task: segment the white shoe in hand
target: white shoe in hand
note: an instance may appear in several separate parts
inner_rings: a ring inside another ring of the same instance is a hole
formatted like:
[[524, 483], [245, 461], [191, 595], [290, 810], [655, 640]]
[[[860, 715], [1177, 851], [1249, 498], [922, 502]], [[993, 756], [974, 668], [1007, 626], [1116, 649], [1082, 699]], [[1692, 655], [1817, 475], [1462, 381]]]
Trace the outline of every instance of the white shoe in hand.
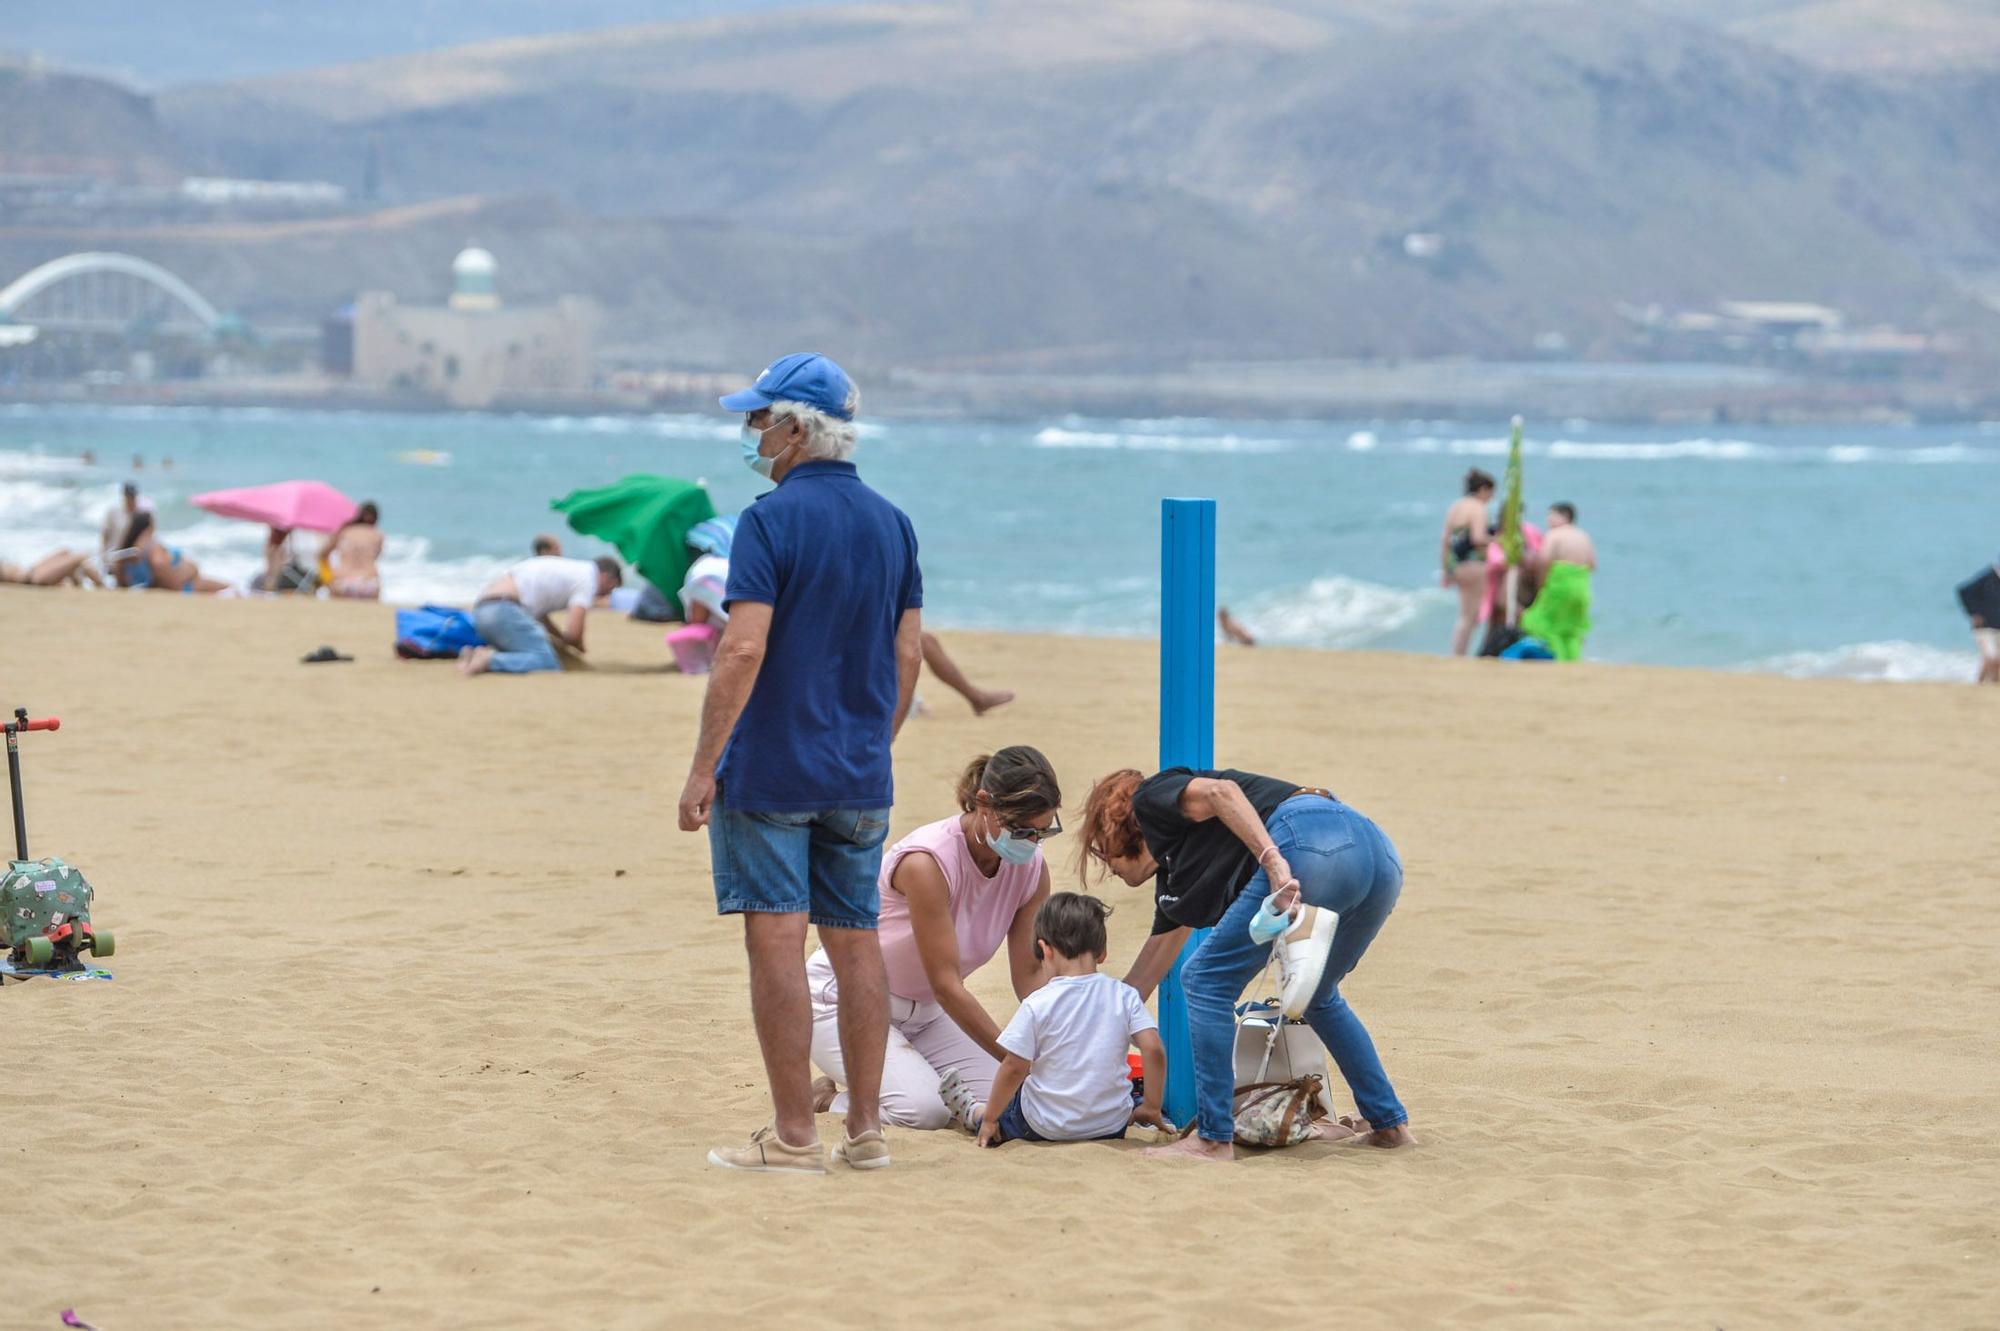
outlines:
[[1337, 912], [1303, 904], [1295, 926], [1276, 946], [1279, 968], [1280, 1006], [1286, 1018], [1301, 1019], [1313, 999], [1323, 976], [1338, 920]]

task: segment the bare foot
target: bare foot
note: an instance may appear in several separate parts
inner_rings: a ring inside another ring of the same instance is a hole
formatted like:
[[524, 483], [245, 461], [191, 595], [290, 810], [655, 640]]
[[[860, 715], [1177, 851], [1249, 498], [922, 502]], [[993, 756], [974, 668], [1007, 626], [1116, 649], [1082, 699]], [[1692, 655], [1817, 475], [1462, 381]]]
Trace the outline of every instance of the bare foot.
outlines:
[[486, 672], [490, 667], [490, 661], [493, 654], [493, 648], [482, 646], [480, 647], [462, 649], [458, 662], [458, 667], [462, 674], [469, 677]]
[[828, 1112], [838, 1093], [838, 1087], [830, 1077], [821, 1076], [814, 1079], [811, 1085], [813, 1097], [813, 1110], [816, 1114]]
[[978, 693], [969, 700], [976, 716], [981, 715], [1010, 703], [1016, 696], [1015, 692], [1006, 690], [986, 690]]
[[1187, 1158], [1210, 1161], [1229, 1161], [1234, 1159], [1234, 1148], [1232, 1142], [1211, 1142], [1193, 1134], [1174, 1143], [1146, 1148], [1143, 1153], [1146, 1158], [1166, 1159]]
[[1406, 1125], [1371, 1131], [1360, 1137], [1363, 1144], [1385, 1149], [1396, 1149], [1418, 1145], [1417, 1140]]

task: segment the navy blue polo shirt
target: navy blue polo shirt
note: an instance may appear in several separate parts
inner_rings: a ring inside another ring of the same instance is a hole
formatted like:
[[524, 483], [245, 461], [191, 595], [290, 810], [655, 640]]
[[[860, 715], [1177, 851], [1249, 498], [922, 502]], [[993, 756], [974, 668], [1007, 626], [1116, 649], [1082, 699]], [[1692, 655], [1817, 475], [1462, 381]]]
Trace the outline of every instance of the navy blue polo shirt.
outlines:
[[891, 739], [898, 694], [896, 635], [903, 612], [922, 607], [922, 585], [915, 532], [907, 516], [861, 481], [851, 462], [811, 461], [792, 468], [777, 488], [742, 513], [732, 544], [725, 601], [770, 604], [773, 614], [764, 663], [718, 767], [719, 805], [740, 812], [797, 812], [888, 808], [892, 803]]

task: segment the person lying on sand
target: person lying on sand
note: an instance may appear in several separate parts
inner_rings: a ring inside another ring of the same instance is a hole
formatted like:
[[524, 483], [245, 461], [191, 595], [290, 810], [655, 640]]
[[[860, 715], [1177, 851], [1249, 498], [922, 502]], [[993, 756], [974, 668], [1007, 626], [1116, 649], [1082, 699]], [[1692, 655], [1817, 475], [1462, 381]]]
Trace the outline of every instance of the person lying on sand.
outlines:
[[107, 569], [122, 587], [136, 587], [178, 592], [212, 594], [227, 589], [228, 583], [201, 576], [200, 567], [179, 548], [165, 545], [156, 538], [153, 512], [139, 511], [126, 530], [121, 547], [112, 553]]
[[[1285, 780], [1234, 770], [1200, 772], [1170, 767], [1150, 778], [1130, 769], [1102, 777], [1087, 797], [1080, 835], [1080, 867], [1100, 866], [1133, 887], [1153, 879], [1156, 909], [1153, 930], [1125, 979], [1144, 998], [1172, 968], [1191, 927], [1212, 929], [1180, 971], [1191, 1035], [1198, 1115], [1198, 1135], [1148, 1150], [1147, 1155], [1228, 1160], [1234, 1156], [1235, 1003], [1278, 945], [1283, 1005], [1288, 1014], [1303, 1015], [1334, 1059], [1372, 1130], [1359, 1138], [1379, 1147], [1413, 1144], [1403, 1108], [1365, 1028], [1341, 996], [1338, 987], [1379, 933], [1400, 895], [1403, 876], [1398, 852], [1374, 823], [1330, 794]], [[1295, 922], [1280, 939], [1259, 941], [1248, 928], [1268, 899]], [[1337, 1122], [1316, 1125], [1322, 1140], [1356, 1136], [1354, 1129]]]
[[[1167, 1062], [1155, 1021], [1134, 988], [1097, 970], [1107, 956], [1106, 903], [1089, 896], [1064, 891], [1046, 899], [1032, 923], [1044, 984], [1027, 996], [997, 1041], [1006, 1052], [992, 1086], [990, 1100], [973, 1103], [964, 1095], [955, 1108], [962, 1124], [976, 1132], [979, 1146], [992, 1148], [1014, 1140], [1041, 1142], [1122, 1139], [1134, 1123], [1169, 1129], [1161, 1108]], [[1128, 1048], [1136, 1043], [1145, 1063], [1143, 1098], [1129, 1080]]]
[[[1049, 896], [1050, 872], [1041, 846], [1061, 831], [1058, 815], [1062, 797], [1052, 766], [1038, 750], [1020, 745], [973, 758], [955, 788], [959, 813], [918, 828], [885, 852], [877, 878], [879, 909], [878, 937], [889, 993], [888, 1055], [882, 1069], [879, 1107], [884, 1123], [934, 1131], [957, 1119], [949, 1101], [960, 1095], [984, 1102], [1007, 1049], [1000, 1042], [1001, 1026], [969, 989], [966, 981], [1007, 945], [1009, 974], [1016, 997], [1024, 1000], [1043, 984], [1032, 937], [1036, 911]], [[824, 1075], [813, 1083], [816, 1112], [846, 1109], [847, 1062], [838, 1021], [838, 992], [831, 960], [821, 949], [806, 964], [813, 1019], [811, 1058]]]
[[92, 555], [62, 549], [44, 557], [30, 566], [0, 561], [0, 583], [47, 587], [66, 585], [79, 586], [83, 585], [102, 586], [104, 580], [91, 563]]

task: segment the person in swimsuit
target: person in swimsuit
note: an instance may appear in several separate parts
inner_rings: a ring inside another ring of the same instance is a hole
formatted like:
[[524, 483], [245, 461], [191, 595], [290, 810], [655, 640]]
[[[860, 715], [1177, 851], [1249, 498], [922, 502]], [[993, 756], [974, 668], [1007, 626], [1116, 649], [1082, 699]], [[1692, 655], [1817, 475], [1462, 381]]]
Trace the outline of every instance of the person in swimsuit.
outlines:
[[166, 546], [157, 540], [152, 512], [141, 511], [136, 514], [125, 532], [120, 548], [111, 555], [110, 570], [121, 587], [150, 588], [188, 593], [212, 593], [224, 590], [228, 583], [201, 577], [199, 565], [185, 556], [180, 548]]
[[1466, 473], [1464, 494], [1449, 507], [1445, 518], [1441, 543], [1441, 586], [1458, 588], [1460, 606], [1452, 637], [1452, 654], [1466, 655], [1484, 603], [1486, 584], [1486, 550], [1492, 534], [1486, 511], [1496, 489], [1494, 477], [1476, 467]]
[[378, 564], [384, 545], [384, 537], [378, 528], [379, 510], [373, 501], [360, 504], [354, 518], [340, 528], [326, 543], [320, 553], [321, 563], [331, 569], [330, 590], [333, 596], [352, 599], [380, 599], [380, 582]]
[[20, 565], [0, 560], [0, 583], [45, 587], [65, 585], [82, 585], [103, 586], [103, 579], [90, 564], [92, 555], [61, 549], [29, 565]]
[[[1012, 990], [1022, 1000], [1044, 983], [1032, 935], [1036, 913], [1050, 893], [1050, 873], [1041, 846], [1060, 831], [1061, 792], [1049, 761], [1032, 747], [1018, 746], [974, 758], [960, 778], [956, 792], [960, 813], [919, 828], [884, 854], [878, 880], [881, 905], [878, 935], [889, 987], [890, 1027], [879, 1102], [884, 1122], [915, 1129], [940, 1129], [965, 1116], [968, 1106], [985, 1101], [1007, 1051], [1000, 1043], [1002, 1028], [964, 983], [1006, 944]], [[812, 1059], [825, 1075], [814, 1082], [816, 1110], [846, 1110], [837, 1090], [846, 1080], [834, 969], [822, 949], [806, 965], [813, 1010]]]
[[[1338, 989], [1378, 934], [1400, 897], [1404, 870], [1394, 846], [1374, 823], [1327, 792], [1247, 771], [1169, 768], [1148, 779], [1135, 769], [1110, 773], [1092, 788], [1081, 819], [1079, 870], [1106, 870], [1132, 887], [1153, 880], [1156, 907], [1152, 934], [1126, 974], [1126, 983], [1148, 996], [1168, 973], [1191, 928], [1212, 929], [1181, 970], [1192, 1048], [1198, 1111], [1198, 1134], [1147, 1154], [1233, 1159], [1235, 1002], [1280, 946], [1281, 988], [1291, 992], [1347, 1082], [1369, 1130], [1363, 1133], [1346, 1122], [1322, 1122], [1315, 1134], [1325, 1140], [1356, 1137], [1374, 1146], [1397, 1147], [1415, 1144], [1402, 1106], [1364, 1026]], [[1291, 931], [1278, 940], [1258, 942], [1248, 928], [1267, 900], [1294, 918]]]

